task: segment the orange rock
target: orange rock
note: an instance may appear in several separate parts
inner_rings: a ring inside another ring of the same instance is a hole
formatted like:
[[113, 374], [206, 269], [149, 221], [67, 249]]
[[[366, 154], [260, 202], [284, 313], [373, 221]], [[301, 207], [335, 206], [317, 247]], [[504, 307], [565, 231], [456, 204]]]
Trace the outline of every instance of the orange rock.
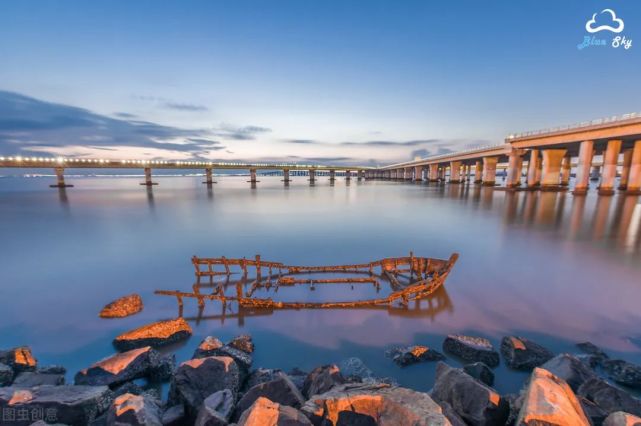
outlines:
[[239, 419], [238, 426], [278, 426], [282, 425], [295, 426], [310, 426], [313, 424], [301, 412], [294, 408], [275, 403], [264, 397], [259, 397], [252, 406], [245, 411]]
[[114, 346], [120, 350], [129, 350], [146, 346], [156, 347], [170, 344], [187, 338], [192, 334], [192, 330], [188, 323], [182, 318], [177, 319], [152, 323], [122, 334], [113, 341]]
[[132, 294], [120, 298], [106, 305], [101, 311], [99, 315], [102, 318], [121, 318], [136, 314], [143, 310], [143, 303], [141, 297], [137, 294]]

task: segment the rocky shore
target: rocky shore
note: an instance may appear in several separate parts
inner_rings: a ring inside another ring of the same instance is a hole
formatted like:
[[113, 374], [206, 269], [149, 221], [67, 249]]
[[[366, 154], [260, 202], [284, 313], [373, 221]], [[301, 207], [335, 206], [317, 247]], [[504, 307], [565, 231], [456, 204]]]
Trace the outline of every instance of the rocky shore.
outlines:
[[[49, 424], [78, 425], [221, 426], [228, 425], [249, 426], [412, 425], [602, 425], [606, 426], [641, 425], [641, 401], [627, 391], [641, 386], [641, 367], [622, 360], [610, 359], [604, 351], [589, 342], [579, 343], [575, 354], [555, 354], [536, 342], [520, 336], [504, 336], [497, 351], [490, 340], [475, 336], [451, 335], [444, 340], [441, 351], [419, 344], [387, 350], [386, 356], [403, 368], [419, 362], [435, 363], [436, 379], [430, 392], [422, 392], [398, 386], [388, 379], [374, 377], [370, 370], [355, 357], [343, 365], [322, 365], [308, 372], [253, 367], [254, 345], [250, 336], [242, 335], [224, 343], [214, 336], [207, 337], [195, 348], [192, 358], [176, 364], [175, 356], [161, 354], [156, 348], [192, 335], [189, 325], [180, 319], [152, 324], [127, 333], [113, 342], [118, 352], [76, 373], [73, 384], [64, 384], [66, 370], [60, 366], [40, 366], [28, 347], [0, 351], [0, 424], [15, 425]], [[520, 393], [500, 395], [493, 387], [495, 367], [503, 362], [511, 369], [531, 372]], [[155, 385], [169, 382], [169, 396], [162, 400]], [[455, 368], [447, 363], [448, 358], [463, 362], [463, 368]]]

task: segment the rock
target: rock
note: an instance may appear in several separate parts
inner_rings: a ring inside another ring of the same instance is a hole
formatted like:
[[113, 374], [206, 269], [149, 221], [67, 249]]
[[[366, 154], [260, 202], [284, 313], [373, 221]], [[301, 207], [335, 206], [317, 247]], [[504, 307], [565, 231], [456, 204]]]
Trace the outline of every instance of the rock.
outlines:
[[467, 426], [464, 420], [460, 417], [449, 403], [442, 401], [439, 404], [442, 410], [443, 414], [449, 421], [452, 426]]
[[7, 365], [12, 368], [15, 373], [26, 371], [36, 371], [37, 361], [33, 356], [30, 348], [25, 346], [6, 350], [0, 350], [0, 363]]
[[501, 342], [501, 353], [509, 367], [518, 370], [524, 370], [528, 371], [543, 364], [552, 358], [554, 354], [544, 347], [526, 338], [513, 336], [505, 336]]
[[142, 387], [137, 384], [133, 382], [125, 382], [125, 383], [118, 385], [115, 387], [112, 386], [111, 388], [114, 395], [114, 399], [122, 395], [129, 393], [135, 395], [141, 395], [146, 391]]
[[135, 395], [127, 393], [116, 398], [110, 408], [107, 415], [107, 424], [110, 426], [161, 426], [161, 411], [159, 407], [158, 401], [146, 394], [140, 395]]
[[420, 362], [444, 360], [445, 356], [439, 352], [426, 346], [418, 345], [411, 346], [393, 348], [387, 352], [389, 356], [391, 356], [394, 362], [401, 366], [405, 366]]
[[217, 350], [216, 356], [226, 356], [231, 358], [235, 361], [238, 366], [240, 370], [243, 381], [248, 374], [251, 368], [252, 362], [252, 356], [245, 352], [226, 345]]
[[260, 397], [264, 397], [273, 402], [292, 407], [299, 408], [304, 404], [305, 400], [301, 392], [297, 389], [295, 385], [285, 374], [281, 374], [280, 376], [268, 382], [258, 384], [249, 389], [237, 403], [236, 412], [236, 418], [239, 418], [242, 413], [246, 410]]
[[607, 372], [610, 378], [616, 382], [623, 385], [634, 388], [641, 388], [641, 366], [636, 365], [623, 360], [614, 360], [604, 359], [601, 364], [603, 370]]
[[365, 416], [371, 417], [378, 425], [408, 425], [419, 426], [450, 425], [440, 406], [432, 400], [428, 394], [404, 388], [391, 386], [383, 384], [344, 384], [322, 394], [315, 395], [304, 404], [301, 410], [315, 425], [337, 425], [343, 411], [350, 411]]
[[[41, 410], [45, 414], [50, 413], [54, 418], [49, 418], [47, 422], [57, 422], [70, 425], [85, 425], [89, 424], [109, 408], [112, 400], [112, 394], [108, 387], [104, 386], [95, 387], [66, 385], [62, 386], [52, 386], [46, 385], [29, 389], [10, 387], [0, 388], [0, 412], [7, 407], [17, 409], [26, 409], [30, 412], [34, 409]], [[29, 425], [31, 421], [22, 422], [16, 421], [9, 424], [18, 426]]]
[[464, 365], [463, 369], [467, 374], [489, 386], [493, 386], [494, 380], [494, 374], [490, 368], [485, 364], [481, 362], [476, 362], [476, 363]]
[[593, 369], [600, 365], [603, 360], [602, 358], [598, 358], [598, 357], [594, 355], [580, 354], [576, 354], [575, 357], [587, 366]]
[[304, 414], [294, 408], [278, 404], [261, 397], [257, 399], [253, 405], [243, 413], [238, 422], [238, 426], [313, 426]]
[[603, 423], [603, 426], [641, 426], [641, 418], [621, 411], [610, 414]]
[[592, 425], [602, 425], [603, 422], [608, 415], [607, 411], [606, 411], [591, 401], [584, 397], [578, 396], [579, 402], [586, 416]]
[[126, 351], [147, 346], [158, 347], [171, 344], [185, 339], [192, 335], [192, 330], [188, 323], [181, 317], [177, 319], [157, 322], [146, 325], [120, 335], [113, 341], [114, 346], [121, 351]]
[[459, 335], [448, 335], [443, 344], [443, 350], [466, 361], [473, 362], [480, 361], [493, 368], [499, 365], [499, 354], [494, 349], [490, 341], [484, 338]]
[[120, 298], [106, 305], [101, 311], [99, 315], [102, 318], [121, 318], [133, 315], [143, 310], [143, 305], [142, 298], [137, 294], [132, 294]]
[[187, 419], [185, 417], [185, 413], [183, 404], [179, 404], [173, 406], [169, 408], [163, 413], [161, 421], [163, 426], [181, 426], [187, 423]]
[[596, 376], [594, 372], [584, 363], [574, 356], [569, 354], [559, 354], [541, 366], [541, 367], [563, 380], [576, 392], [584, 382]]
[[29, 388], [31, 387], [45, 385], [59, 386], [65, 384], [65, 376], [61, 374], [46, 374], [35, 372], [22, 372], [17, 375], [14, 380], [12, 386], [17, 387]]
[[250, 373], [245, 383], [244, 388], [245, 391], [259, 384], [268, 382], [277, 378], [284, 374], [281, 369], [274, 369], [258, 368]]
[[581, 384], [578, 390], [578, 394], [593, 402], [610, 414], [617, 411], [622, 411], [633, 414], [637, 416], [641, 416], [641, 400], [633, 397], [628, 393], [609, 384], [601, 379], [595, 377]]
[[224, 346], [222, 342], [218, 339], [212, 336], [207, 336], [199, 345], [191, 359], [210, 357], [218, 354], [214, 352]]
[[320, 394], [328, 391], [333, 387], [345, 383], [345, 381], [339, 369], [336, 365], [332, 364], [333, 365], [326, 365], [318, 367], [308, 374], [304, 382], [302, 394], [309, 398], [313, 395]]
[[344, 410], [344, 411], [339, 412], [338, 419], [336, 424], [342, 426], [377, 426], [377, 423], [374, 418], [368, 415], [357, 413], [358, 412]]
[[533, 372], [523, 400], [523, 404], [517, 421], [517, 425], [582, 425], [589, 426], [590, 424], [576, 396], [570, 387], [565, 381], [546, 370], [541, 368], [535, 368]]
[[297, 368], [295, 368], [288, 372], [288, 376], [301, 392], [303, 392], [304, 384], [308, 375], [309, 374]]
[[506, 401], [496, 392], [488, 386], [470, 376], [461, 369], [457, 369], [439, 361], [436, 368], [436, 378], [434, 386], [431, 392], [431, 396], [437, 403], [446, 402], [450, 404], [457, 414], [469, 424], [474, 425], [503, 425], [508, 415], [509, 407]]
[[[230, 345], [224, 345], [216, 338], [209, 336], [208, 335], [200, 344], [194, 354], [193, 358], [195, 359], [213, 356], [227, 356], [232, 358], [237, 364], [240, 370], [243, 381], [249, 373], [252, 363], [252, 356], [247, 352]], [[240, 339], [237, 343], [238, 347], [244, 345], [238, 342], [244, 342], [241, 338], [245, 337], [249, 339], [249, 343], [245, 343], [245, 346], [251, 345], [253, 351], [253, 345], [249, 336], [240, 336], [235, 339]]]
[[44, 374], [58, 374], [65, 375], [67, 371], [65, 367], [60, 365], [47, 365], [49, 366], [45, 366], [39, 367], [37, 368], [36, 372]]
[[576, 345], [580, 350], [587, 354], [596, 356], [597, 357], [603, 359], [609, 358], [607, 354], [600, 348], [592, 343], [587, 341], [585, 342], [581, 342]]
[[0, 386], [7, 386], [11, 384], [13, 380], [14, 374], [13, 369], [9, 366], [5, 364], [0, 364]]
[[250, 354], [254, 352], [254, 345], [252, 339], [250, 335], [239, 335], [227, 344], [234, 348], [242, 351], [246, 353]]
[[181, 403], [185, 404], [186, 413], [188, 417], [195, 417], [203, 401], [210, 395], [221, 390], [230, 389], [235, 401], [240, 387], [240, 378], [239, 369], [233, 358], [212, 356], [204, 358], [195, 359], [184, 362], [179, 366], [175, 373], [170, 387], [169, 398], [172, 404]]
[[503, 397], [509, 406], [509, 413], [505, 425], [510, 426], [515, 425], [519, 415], [523, 402], [523, 396], [514, 394], [508, 394]]
[[227, 389], [216, 392], [205, 399], [199, 411], [195, 424], [195, 426], [226, 426], [230, 420], [234, 407], [234, 401], [232, 393]]
[[160, 380], [168, 377], [173, 369], [174, 357], [163, 357], [159, 352], [148, 346], [142, 348], [134, 349], [108, 357], [77, 373], [75, 377], [75, 383], [78, 385], [104, 385], [113, 386], [121, 383], [140, 378], [148, 378]]

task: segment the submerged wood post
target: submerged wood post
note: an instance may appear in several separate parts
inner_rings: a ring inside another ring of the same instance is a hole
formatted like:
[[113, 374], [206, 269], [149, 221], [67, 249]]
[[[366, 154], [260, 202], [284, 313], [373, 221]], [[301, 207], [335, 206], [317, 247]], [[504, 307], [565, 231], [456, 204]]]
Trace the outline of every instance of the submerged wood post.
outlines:
[[284, 177], [283, 182], [288, 183], [290, 182], [290, 170], [288, 169], [283, 169], [283, 175]]
[[253, 169], [250, 169], [250, 181], [249, 181], [252, 185], [257, 183], [257, 171], [255, 168], [251, 168]]
[[335, 180], [335, 170], [333, 169], [332, 168], [329, 172], [329, 176], [330, 182], [336, 181]]
[[144, 182], [139, 185], [148, 186], [157, 185], [157, 183], [152, 181], [151, 167], [146, 167], [144, 168], [145, 182]]
[[314, 184], [315, 182], [315, 170], [313, 169], [309, 169], [309, 180], [310, 184]]
[[345, 178], [346, 180], [350, 180], [351, 178], [351, 172], [350, 170], [346, 170], [345, 173]]
[[55, 185], [50, 185], [50, 187], [55, 188], [60, 188], [73, 187], [73, 185], [67, 184], [65, 183], [64, 174], [64, 168], [62, 167], [57, 167], [54, 169], [56, 174], [57, 182]]
[[209, 185], [207, 186], [211, 185], [216, 182], [213, 181], [213, 169], [211, 168], [206, 168], [205, 171], [206, 180], [202, 183]]

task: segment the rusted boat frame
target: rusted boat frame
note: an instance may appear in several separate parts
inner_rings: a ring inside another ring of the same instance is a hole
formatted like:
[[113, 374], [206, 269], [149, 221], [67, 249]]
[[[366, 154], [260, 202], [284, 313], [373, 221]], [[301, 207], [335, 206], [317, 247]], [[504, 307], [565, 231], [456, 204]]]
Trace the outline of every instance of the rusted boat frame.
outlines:
[[[181, 313], [184, 298], [195, 298], [202, 309], [206, 300], [216, 300], [223, 303], [236, 302], [242, 308], [281, 309], [354, 308], [371, 306], [388, 305], [398, 302], [405, 307], [411, 301], [427, 297], [442, 285], [458, 258], [458, 253], [452, 254], [448, 260], [420, 257], [416, 257], [411, 253], [406, 257], [387, 258], [367, 263], [359, 264], [321, 266], [292, 266], [277, 262], [265, 261], [257, 254], [254, 259], [240, 258], [201, 258], [194, 256], [192, 260], [197, 281], [192, 292], [157, 290], [154, 294], [176, 297]], [[379, 278], [384, 277], [389, 281], [393, 291], [388, 297], [349, 301], [309, 302], [292, 302], [276, 301], [271, 298], [252, 297], [255, 289], [275, 287], [276, 292], [280, 286], [309, 284], [312, 289], [315, 284], [371, 284], [380, 289]], [[243, 285], [237, 283], [235, 296], [225, 294], [225, 285], [214, 283], [213, 278], [217, 276], [224, 276], [228, 278], [233, 274], [232, 267], [239, 267], [243, 277], [243, 283], [248, 283], [249, 268], [254, 269], [256, 274], [247, 293], [243, 292]], [[298, 279], [292, 276], [310, 273], [340, 273], [367, 274], [369, 277], [360, 277], [317, 279]], [[199, 291], [203, 278], [207, 278], [215, 288], [212, 294], [204, 294]], [[407, 278], [408, 284], [402, 284], [397, 277]], [[263, 268], [269, 270], [265, 280], [262, 274]], [[276, 283], [272, 283], [272, 277], [276, 277]]]

